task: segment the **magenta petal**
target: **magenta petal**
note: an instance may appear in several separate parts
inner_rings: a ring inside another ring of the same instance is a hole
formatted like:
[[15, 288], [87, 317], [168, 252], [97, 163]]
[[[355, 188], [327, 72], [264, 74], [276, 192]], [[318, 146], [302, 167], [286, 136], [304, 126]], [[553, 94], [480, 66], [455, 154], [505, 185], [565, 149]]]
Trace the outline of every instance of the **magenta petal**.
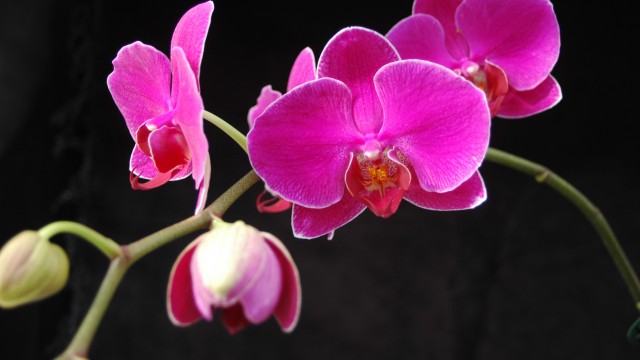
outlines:
[[441, 24], [432, 16], [422, 14], [418, 14], [409, 17], [402, 20], [393, 27], [386, 36], [389, 40], [396, 48], [402, 59], [420, 59], [435, 62], [452, 69], [458, 67], [458, 60], [451, 56], [445, 44], [445, 36]]
[[474, 86], [468, 81], [439, 65], [419, 60], [403, 60], [383, 67], [376, 76], [375, 81], [385, 115], [384, 124], [377, 139], [395, 145], [409, 160], [423, 189], [432, 192], [446, 192], [454, 189], [471, 176], [481, 164], [488, 146], [490, 127], [490, 116], [484, 93]]
[[251, 129], [253, 126], [257, 117], [263, 113], [267, 106], [282, 96], [280, 92], [272, 89], [271, 84], [263, 87], [255, 105], [251, 107], [248, 113], [248, 118], [249, 128]]
[[174, 118], [174, 122], [179, 126], [183, 133], [189, 147], [191, 154], [191, 159], [193, 170], [192, 176], [197, 186], [204, 180], [206, 163], [208, 156], [208, 142], [204, 132], [202, 114], [204, 110], [202, 99], [199, 93], [195, 76], [188, 63], [182, 48], [177, 47], [172, 49], [173, 82], [178, 81], [178, 85], [173, 87], [177, 90], [177, 94], [171, 94], [175, 97]]
[[292, 212], [292, 225], [295, 237], [309, 239], [332, 233], [336, 229], [344, 225], [352, 220], [365, 210], [366, 206], [345, 191], [344, 197], [337, 203], [327, 207], [316, 209], [309, 208], [294, 204]]
[[358, 27], [352, 27], [341, 30], [328, 42], [319, 59], [318, 68], [318, 77], [330, 77], [341, 81], [348, 86], [353, 96], [353, 112], [356, 125], [362, 134], [376, 133], [380, 129], [382, 118], [382, 110], [373, 85], [373, 77], [379, 68], [388, 63], [399, 60], [399, 56], [390, 42], [381, 35], [371, 30]]
[[471, 177], [456, 188], [448, 192], [441, 193], [429, 192], [422, 189], [417, 183], [413, 182], [408, 190], [405, 194], [405, 199], [410, 202], [419, 207], [434, 210], [462, 210], [474, 208], [486, 200], [486, 190], [480, 174], [476, 171]]
[[242, 303], [245, 317], [253, 324], [258, 324], [268, 319], [274, 311], [279, 301], [282, 288], [282, 271], [280, 265], [276, 256], [269, 246], [265, 246], [265, 261], [260, 273], [255, 279], [253, 283], [241, 297], [240, 302]]
[[195, 249], [199, 241], [194, 241], [185, 248], [178, 257], [171, 271], [167, 293], [167, 308], [170, 319], [173, 324], [180, 326], [187, 326], [201, 319], [201, 316], [194, 302], [192, 294], [192, 281], [190, 267], [190, 263]]
[[502, 68], [507, 75], [509, 81], [509, 85], [519, 90], [526, 90], [531, 89], [541, 83], [549, 74], [558, 59], [560, 44], [559, 26], [551, 3], [547, 0], [464, 0], [460, 6], [456, 18], [459, 27], [471, 46], [471, 58], [477, 61], [488, 60]]
[[287, 87], [287, 92], [297, 86], [316, 79], [316, 67], [314, 54], [311, 48], [307, 47], [300, 52], [293, 64], [289, 77]]
[[209, 186], [210, 185], [211, 169], [210, 157], [211, 156], [207, 155], [204, 174], [203, 178], [200, 183], [201, 184], [196, 184], [196, 189], [200, 189], [199, 190], [196, 206], [195, 213], [196, 214], [200, 213], [204, 208], [206, 204]]
[[250, 159], [252, 166], [273, 192], [285, 199], [309, 207], [325, 207], [337, 202], [341, 199], [344, 192], [344, 173], [347, 167], [351, 151], [357, 144], [362, 142], [362, 137], [355, 128], [351, 110], [352, 98], [348, 88], [338, 80], [323, 78], [301, 85], [279, 99], [266, 109], [249, 133], [247, 138]]
[[107, 84], [113, 98], [124, 118], [131, 135], [135, 139], [138, 128], [146, 121], [169, 111], [170, 107], [170, 90], [171, 66], [168, 58], [154, 47], [138, 42], [122, 47], [113, 61], [114, 71], [107, 77]]
[[244, 315], [242, 307], [240, 303], [238, 303], [226, 309], [222, 309], [222, 313], [221, 320], [223, 324], [230, 334], [234, 335], [235, 334], [250, 324], [248, 320]]
[[279, 323], [283, 331], [288, 333], [292, 331], [297, 324], [300, 312], [302, 299], [299, 272], [291, 256], [283, 244], [275, 237], [268, 233], [262, 233], [267, 243], [276, 256], [282, 271], [282, 287], [280, 299], [274, 312], [274, 316]]
[[446, 44], [452, 56], [458, 59], [466, 58], [469, 53], [469, 47], [463, 35], [459, 30], [455, 22], [455, 13], [462, 0], [415, 0], [412, 14], [422, 14], [431, 15], [439, 21], [443, 28], [446, 39]]
[[497, 115], [503, 118], [520, 118], [530, 116], [541, 112], [555, 106], [562, 98], [562, 93], [559, 85], [553, 76], [548, 76], [541, 84], [530, 90], [524, 91], [520, 91], [510, 88], [506, 95]]
[[186, 12], [179, 21], [174, 31], [171, 42], [171, 48], [178, 47], [182, 48], [185, 54], [189, 64], [196, 78], [196, 85], [198, 83], [201, 61], [204, 49], [204, 45], [211, 21], [211, 16], [214, 9], [213, 1], [209, 1], [195, 6]]

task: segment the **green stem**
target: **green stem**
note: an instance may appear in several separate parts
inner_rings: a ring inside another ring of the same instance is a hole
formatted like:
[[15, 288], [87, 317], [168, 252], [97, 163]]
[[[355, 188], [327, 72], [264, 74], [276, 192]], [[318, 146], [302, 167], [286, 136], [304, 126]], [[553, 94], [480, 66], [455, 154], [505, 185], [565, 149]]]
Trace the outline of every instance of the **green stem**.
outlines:
[[84, 225], [70, 221], [58, 221], [49, 224], [41, 228], [38, 232], [40, 236], [46, 239], [49, 239], [54, 236], [63, 233], [67, 233], [75, 235], [85, 240], [96, 247], [110, 259], [113, 259], [122, 254], [122, 252], [119, 244], [90, 228]]
[[220, 196], [202, 212], [127, 245], [123, 246], [119, 255], [112, 259], [109, 269], [91, 306], [74, 337], [64, 352], [55, 359], [62, 360], [67, 360], [83, 358], [87, 357], [90, 345], [118, 286], [129, 267], [139, 259], [156, 249], [176, 239], [201, 229], [205, 229], [211, 226], [212, 220], [223, 215], [238, 198], [252, 186], [258, 182], [259, 178], [254, 171], [250, 171]]
[[114, 295], [118, 285], [131, 264], [125, 257], [117, 257], [111, 263], [103, 281], [89, 310], [85, 316], [73, 339], [64, 352], [55, 359], [58, 360], [69, 360], [87, 358], [89, 349], [96, 332], [99, 324], [103, 318], [110, 302]]
[[596, 230], [625, 283], [632, 297], [638, 311], [640, 311], [640, 281], [608, 222], [598, 208], [583, 194], [568, 182], [545, 167], [541, 165], [500, 150], [490, 148], [487, 153], [486, 160], [515, 170], [534, 177], [539, 183], [543, 183], [554, 189], [577, 207]]
[[224, 132], [231, 138], [240, 146], [242, 147], [244, 151], [248, 153], [246, 136], [239, 131], [228, 123], [219, 117], [214, 114], [204, 110], [203, 113], [203, 118], [220, 129]]

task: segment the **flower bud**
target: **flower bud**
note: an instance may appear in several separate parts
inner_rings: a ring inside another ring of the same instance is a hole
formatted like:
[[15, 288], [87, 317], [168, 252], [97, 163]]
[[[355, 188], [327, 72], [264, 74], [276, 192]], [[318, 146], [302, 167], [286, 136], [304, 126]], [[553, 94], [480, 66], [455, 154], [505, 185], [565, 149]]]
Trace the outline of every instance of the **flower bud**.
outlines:
[[67, 282], [69, 269], [69, 261], [67, 255], [61, 247], [41, 237], [36, 231], [27, 230], [18, 234], [8, 241], [0, 250], [0, 308], [11, 308], [40, 300], [56, 293], [62, 289]]
[[168, 293], [168, 308], [171, 319], [176, 325], [186, 326], [202, 318], [212, 321], [214, 310], [219, 309], [222, 313], [222, 322], [232, 334], [249, 324], [260, 324], [273, 315], [285, 332], [291, 332], [296, 325], [300, 309], [301, 294], [298, 271], [288, 252], [279, 240], [272, 235], [258, 230], [240, 221], [230, 224], [221, 221], [216, 223], [214, 229], [198, 237], [179, 257], [172, 271]]

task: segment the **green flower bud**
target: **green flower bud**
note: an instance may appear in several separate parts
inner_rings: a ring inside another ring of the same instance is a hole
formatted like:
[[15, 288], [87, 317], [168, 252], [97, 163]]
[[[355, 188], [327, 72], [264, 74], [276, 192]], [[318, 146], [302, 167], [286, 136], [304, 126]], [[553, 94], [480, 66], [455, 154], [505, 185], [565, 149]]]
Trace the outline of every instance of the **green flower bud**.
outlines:
[[50, 296], [61, 290], [67, 282], [69, 269], [69, 261], [67, 255], [61, 247], [40, 236], [36, 231], [27, 230], [18, 234], [8, 241], [0, 250], [0, 308], [11, 308], [37, 301]]

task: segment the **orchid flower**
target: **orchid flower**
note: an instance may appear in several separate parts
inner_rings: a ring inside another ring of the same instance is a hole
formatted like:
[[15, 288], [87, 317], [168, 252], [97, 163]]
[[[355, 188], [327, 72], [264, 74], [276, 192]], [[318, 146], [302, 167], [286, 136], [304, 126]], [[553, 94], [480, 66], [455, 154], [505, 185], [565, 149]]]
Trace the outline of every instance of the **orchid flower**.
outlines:
[[329, 41], [319, 58], [317, 72], [319, 78], [296, 87], [269, 105], [258, 118], [248, 136], [249, 157], [254, 169], [272, 191], [293, 204], [292, 221], [294, 236], [309, 239], [327, 234], [332, 237], [334, 230], [349, 222], [367, 208], [380, 217], [388, 217], [394, 214], [403, 198], [422, 208], [441, 210], [469, 209], [476, 206], [486, 199], [484, 184], [477, 170], [485, 155], [488, 146], [490, 127], [490, 114], [483, 92], [448, 69], [430, 62], [419, 60], [400, 60], [396, 50], [385, 37], [369, 29], [355, 27], [342, 30]]
[[[299, 85], [316, 79], [315, 59], [313, 51], [307, 47], [300, 52], [293, 64], [289, 77], [287, 85], [287, 92]], [[249, 128], [252, 129], [256, 119], [265, 109], [270, 104], [282, 96], [280, 92], [272, 89], [271, 84], [263, 87], [255, 105], [251, 107], [248, 113], [248, 118]], [[266, 185], [264, 190], [258, 197], [256, 203], [258, 211], [264, 213], [272, 213], [281, 212], [287, 210], [291, 207], [291, 203], [277, 196], [263, 200], [267, 193], [273, 194]]]
[[249, 324], [258, 324], [264, 322], [273, 314], [284, 332], [291, 332], [296, 326], [300, 311], [301, 295], [299, 275], [295, 264], [283, 244], [271, 234], [259, 231], [241, 221], [230, 224], [218, 221], [213, 230], [200, 236], [181, 253], [173, 267], [170, 278], [167, 296], [168, 313], [172, 322], [179, 326], [188, 326], [203, 318], [211, 322], [215, 310], [220, 309], [222, 322], [231, 334], [235, 333]]
[[401, 21], [390, 30], [387, 37], [394, 45], [403, 59], [422, 59], [435, 62], [452, 69], [485, 91], [492, 114], [505, 118], [521, 118], [541, 112], [555, 106], [562, 98], [560, 87], [550, 73], [558, 58], [560, 45], [559, 26], [551, 3], [547, 0], [415, 0], [413, 8], [413, 15]]
[[[170, 59], [153, 47], [139, 42], [135, 42], [122, 48], [113, 62], [114, 69], [107, 79], [108, 87], [116, 104], [121, 112], [131, 135], [136, 143], [130, 159], [130, 180], [132, 188], [146, 190], [160, 186], [171, 180], [183, 179], [191, 174], [199, 191], [196, 212], [201, 211], [205, 205], [210, 176], [210, 162], [208, 152], [208, 143], [204, 133], [202, 115], [204, 108], [199, 87], [199, 75], [204, 46], [214, 7], [213, 2], [209, 1], [196, 6], [183, 15], [175, 28], [171, 42]], [[140, 182], [140, 178], [150, 180], [144, 183]]]

